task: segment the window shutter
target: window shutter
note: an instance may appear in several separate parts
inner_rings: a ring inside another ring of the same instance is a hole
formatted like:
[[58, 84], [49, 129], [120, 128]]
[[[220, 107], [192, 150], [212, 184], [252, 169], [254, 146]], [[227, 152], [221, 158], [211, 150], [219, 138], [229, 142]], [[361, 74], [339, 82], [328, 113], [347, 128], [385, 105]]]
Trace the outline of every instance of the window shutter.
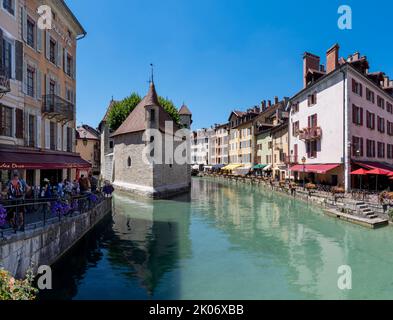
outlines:
[[62, 68], [62, 64], [63, 60], [62, 61], [63, 55], [63, 48], [62, 46], [58, 41], [56, 46], [57, 50], [57, 66], [61, 68]]
[[56, 95], [61, 97], [61, 87], [59, 82], [56, 82], [55, 91], [56, 91], [55, 93]]
[[0, 69], [2, 69], [3, 65], [3, 32], [1, 28], [0, 29]]
[[24, 94], [27, 94], [27, 64], [24, 60], [23, 65], [23, 77], [22, 90]]
[[50, 60], [50, 35], [48, 31], [46, 29], [45, 33], [46, 39], [45, 43], [46, 47], [46, 56], [47, 60]]
[[16, 40], [15, 43], [15, 76], [16, 80], [21, 81], [23, 81], [23, 43], [19, 41]]
[[16, 138], [19, 139], [23, 139], [23, 132], [24, 114], [22, 109], [17, 109], [19, 108], [15, 109], [16, 119]]
[[2, 120], [3, 114], [2, 110], [2, 106], [0, 103], [0, 135], [2, 134], [3, 128], [3, 118]]
[[45, 74], [45, 89], [46, 95], [49, 95], [50, 91], [50, 78], [48, 74]]
[[37, 42], [37, 51], [40, 52], [42, 51], [42, 30], [37, 27], [39, 26], [36, 26]]
[[72, 78], [75, 79], [76, 79], [76, 60], [74, 56], [71, 61], [72, 61], [72, 66], [71, 70]]
[[67, 59], [68, 55], [68, 51], [67, 48], [64, 48], [64, 64], [63, 66], [64, 72], [67, 72], [68, 63]]
[[314, 127], [317, 127], [318, 125], [318, 118], [316, 113], [314, 116]]
[[311, 116], [308, 116], [308, 128], [312, 127], [311, 126]]
[[63, 151], [67, 151], [67, 133], [68, 135], [67, 127], [68, 129], [67, 125], [67, 124], [63, 126]]
[[24, 113], [24, 126], [25, 126], [24, 130], [25, 134], [24, 135], [24, 141], [26, 146], [28, 145], [29, 141], [29, 134], [30, 136], [29, 127], [29, 114], [26, 110]]
[[42, 98], [42, 74], [40, 70], [38, 69], [36, 69], [36, 96], [38, 100], [41, 100]]
[[363, 125], [363, 108], [359, 108], [360, 112], [360, 125]]
[[359, 91], [360, 89], [359, 93], [362, 98], [363, 95], [363, 88], [362, 84], [359, 83]]
[[360, 138], [360, 155], [362, 158], [364, 154], [363, 151], [363, 138]]
[[50, 123], [48, 119], [45, 119], [45, 147], [46, 149], [50, 149]]
[[60, 151], [62, 150], [62, 127], [60, 123], [58, 123], [57, 126], [57, 150]]
[[41, 116], [39, 115], [37, 115], [37, 129], [36, 127], [37, 133], [36, 131], [37, 137], [36, 144], [38, 148], [41, 148]]
[[22, 27], [22, 38], [26, 43], [27, 39], [27, 13], [24, 7], [21, 7], [21, 11]]
[[355, 94], [356, 90], [356, 83], [355, 79], [352, 79], [352, 92], [354, 92]]

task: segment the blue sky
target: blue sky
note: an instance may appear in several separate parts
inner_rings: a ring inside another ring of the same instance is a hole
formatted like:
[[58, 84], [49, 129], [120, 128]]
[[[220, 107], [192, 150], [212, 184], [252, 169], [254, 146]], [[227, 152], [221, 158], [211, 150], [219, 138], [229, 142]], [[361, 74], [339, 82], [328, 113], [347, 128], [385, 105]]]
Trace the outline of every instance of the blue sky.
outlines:
[[[96, 127], [103, 116], [111, 97], [119, 100], [135, 90], [144, 96], [148, 88], [150, 62], [155, 64], [155, 81], [158, 94], [172, 99], [178, 107], [185, 101], [193, 113], [194, 129], [226, 121], [231, 110], [248, 108], [260, 104], [261, 100], [294, 95], [302, 86], [302, 54], [307, 51], [320, 55], [324, 63], [326, 50], [337, 42], [341, 45], [340, 54], [345, 57], [357, 50], [368, 57], [372, 71], [384, 71], [393, 78], [393, 43], [391, 33], [391, 14], [393, 7], [392, 1], [300, 1], [221, 0], [114, 0], [110, 2], [102, 0], [66, 0], [68, 4], [89, 34], [78, 43], [77, 122], [89, 124]], [[353, 13], [353, 30], [341, 30], [337, 27], [338, 7], [343, 4], [351, 6]]]

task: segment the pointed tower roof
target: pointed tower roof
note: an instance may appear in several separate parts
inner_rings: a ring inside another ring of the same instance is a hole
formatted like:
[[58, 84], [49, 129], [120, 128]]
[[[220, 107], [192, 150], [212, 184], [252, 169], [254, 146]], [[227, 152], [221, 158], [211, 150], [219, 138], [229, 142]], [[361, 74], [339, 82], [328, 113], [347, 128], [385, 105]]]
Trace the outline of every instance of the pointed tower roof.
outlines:
[[179, 111], [179, 115], [192, 115], [192, 114], [188, 107], [184, 104], [183, 104]]
[[[165, 121], [174, 121], [171, 117], [166, 111], [159, 103], [158, 96], [156, 92], [155, 87], [153, 82], [151, 82], [148, 93], [129, 115], [125, 121], [121, 125], [112, 135], [112, 137], [121, 135], [129, 133], [138, 132], [146, 130], [146, 123], [145, 118], [146, 114], [145, 107], [152, 106], [157, 106], [159, 113], [159, 129], [163, 132], [165, 132]], [[180, 128], [175, 122], [174, 125], [174, 131]]]
[[151, 105], [160, 106], [158, 96], [156, 92], [155, 86], [153, 81], [151, 81], [150, 84], [149, 90], [145, 98], [145, 106], [153, 106]]

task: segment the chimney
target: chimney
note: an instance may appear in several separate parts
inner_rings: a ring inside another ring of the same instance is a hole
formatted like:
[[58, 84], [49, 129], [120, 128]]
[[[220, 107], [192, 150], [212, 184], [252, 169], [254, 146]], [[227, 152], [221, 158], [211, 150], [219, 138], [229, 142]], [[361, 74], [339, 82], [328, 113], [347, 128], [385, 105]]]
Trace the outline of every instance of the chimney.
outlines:
[[388, 76], [384, 76], [384, 80], [383, 85], [385, 87], [389, 87], [390, 81], [389, 77]]
[[325, 67], [322, 63], [320, 66], [320, 69], [318, 69], [322, 72], [325, 72]]
[[320, 57], [307, 52], [303, 54], [303, 74], [304, 88], [308, 87], [307, 86], [307, 78], [306, 80], [307, 73], [309, 69], [319, 70], [320, 64]]
[[278, 96], [275, 96], [274, 101], [275, 105], [277, 105], [279, 101], [279, 100]]
[[326, 54], [326, 72], [329, 73], [333, 71], [338, 67], [339, 53], [339, 46], [340, 45], [336, 44], [328, 50]]
[[268, 107], [271, 107], [272, 103], [271, 100], [268, 100]]
[[266, 108], [266, 100], [263, 100], [262, 103], [262, 110], [264, 111]]

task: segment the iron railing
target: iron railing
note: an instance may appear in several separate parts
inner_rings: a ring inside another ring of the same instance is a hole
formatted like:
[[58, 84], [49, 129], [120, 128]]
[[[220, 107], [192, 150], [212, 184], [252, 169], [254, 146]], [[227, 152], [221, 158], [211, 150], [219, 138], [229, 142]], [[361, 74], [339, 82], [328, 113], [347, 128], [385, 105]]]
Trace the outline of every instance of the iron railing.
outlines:
[[0, 201], [0, 207], [4, 208], [7, 216], [5, 224], [0, 226], [0, 238], [4, 238], [4, 235], [12, 233], [23, 232], [41, 227], [61, 221], [70, 217], [74, 217], [85, 213], [104, 201], [105, 197], [100, 191], [96, 193], [88, 193], [77, 196], [70, 196], [49, 198], [17, 199]]
[[302, 129], [299, 133], [299, 139], [302, 140], [308, 141], [309, 140], [317, 140], [321, 138], [322, 136], [322, 129], [319, 127], [309, 127]]
[[46, 115], [49, 118], [55, 118], [59, 121], [63, 121], [66, 122], [74, 120], [75, 108], [74, 104], [64, 99], [57, 95], [53, 94], [43, 95], [42, 108], [42, 113]]

